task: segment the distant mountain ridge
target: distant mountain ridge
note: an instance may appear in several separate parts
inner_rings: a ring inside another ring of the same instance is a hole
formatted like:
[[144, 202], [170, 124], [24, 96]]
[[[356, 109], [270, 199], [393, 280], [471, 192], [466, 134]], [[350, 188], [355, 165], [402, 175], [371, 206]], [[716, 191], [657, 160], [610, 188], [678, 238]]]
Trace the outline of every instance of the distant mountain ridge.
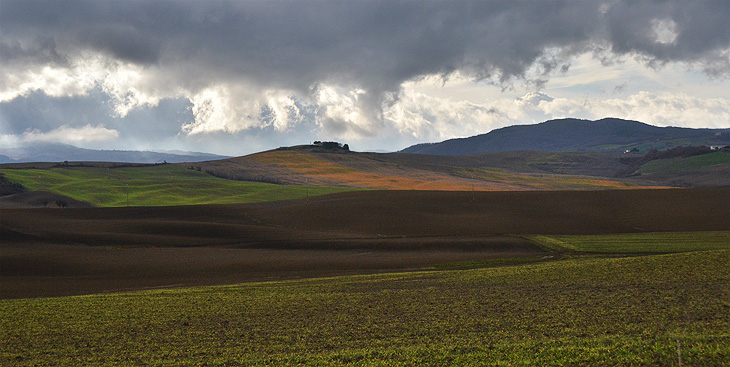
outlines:
[[401, 150], [400, 153], [407, 153], [441, 155], [460, 155], [524, 150], [553, 152], [564, 151], [619, 152], [632, 149], [645, 152], [655, 149], [662, 150], [678, 146], [719, 145], [730, 145], [730, 129], [700, 129], [673, 127], [658, 127], [636, 121], [608, 118], [595, 121], [568, 118], [547, 121], [531, 125], [516, 125], [494, 130], [488, 133], [466, 138], [451, 139], [438, 143], [417, 144]]
[[0, 163], [48, 162], [81, 161], [138, 163], [161, 163], [165, 162], [172, 163], [195, 162], [224, 159], [229, 157], [206, 153], [174, 151], [174, 153], [168, 152], [140, 151], [112, 150], [95, 150], [75, 147], [71, 145], [46, 143], [18, 148], [0, 148]]

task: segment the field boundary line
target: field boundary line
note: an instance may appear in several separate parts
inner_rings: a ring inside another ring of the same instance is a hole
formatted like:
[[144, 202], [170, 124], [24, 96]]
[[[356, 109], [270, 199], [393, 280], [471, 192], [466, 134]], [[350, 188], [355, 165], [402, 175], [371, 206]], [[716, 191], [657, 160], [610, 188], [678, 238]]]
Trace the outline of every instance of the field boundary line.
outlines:
[[568, 252], [572, 253], [585, 252], [580, 250], [576, 247], [565, 242], [556, 239], [550, 236], [542, 235], [524, 235], [520, 237], [532, 242], [538, 246], [552, 252], [558, 252], [563, 253]]

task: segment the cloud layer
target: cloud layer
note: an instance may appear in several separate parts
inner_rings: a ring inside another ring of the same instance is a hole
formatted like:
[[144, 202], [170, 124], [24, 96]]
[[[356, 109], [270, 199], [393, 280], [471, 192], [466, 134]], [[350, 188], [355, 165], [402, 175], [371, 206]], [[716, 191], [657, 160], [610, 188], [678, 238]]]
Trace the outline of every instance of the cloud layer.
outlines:
[[[160, 104], [187, 104], [175, 114], [164, 114], [164, 121], [146, 121], [168, 132], [173, 125], [178, 136], [220, 133], [233, 134], [263, 129], [278, 134], [295, 131], [347, 139], [380, 139], [393, 132], [416, 138], [446, 138], [455, 131], [484, 132], [485, 127], [524, 121], [517, 102], [472, 103], [463, 101], [446, 103], [404, 88], [405, 84], [436, 75], [447, 82], [455, 75], [507, 90], [516, 83], [540, 91], [553, 75], [569, 73], [575, 56], [590, 54], [608, 65], [628, 56], [653, 69], [676, 63], [726, 81], [730, 76], [730, 3], [726, 1], [659, 2], [609, 1], [561, 1], [411, 2], [377, 1], [175, 2], [129, 2], [103, 1], [2, 1], [0, 7], [0, 102], [7, 106], [42, 94], [52, 99], [67, 101], [94, 96], [111, 117], [144, 127], [135, 111], [160, 109]], [[660, 104], [674, 96], [636, 94], [627, 99], [576, 106], [574, 101], [554, 100], [532, 107], [533, 114], [606, 117], [602, 113], [641, 119], [645, 115], [631, 115], [637, 99]], [[29, 130], [47, 134], [61, 127], [100, 126], [101, 121], [78, 121], [73, 114], [58, 119], [54, 126], [39, 126], [9, 118], [12, 113], [2, 113], [2, 134], [21, 134]], [[684, 99], [700, 115], [727, 122], [727, 100], [710, 102]], [[644, 121], [672, 119], [651, 114]], [[655, 109], [661, 115], [674, 110], [663, 107]], [[114, 130], [126, 135], [124, 127]]]

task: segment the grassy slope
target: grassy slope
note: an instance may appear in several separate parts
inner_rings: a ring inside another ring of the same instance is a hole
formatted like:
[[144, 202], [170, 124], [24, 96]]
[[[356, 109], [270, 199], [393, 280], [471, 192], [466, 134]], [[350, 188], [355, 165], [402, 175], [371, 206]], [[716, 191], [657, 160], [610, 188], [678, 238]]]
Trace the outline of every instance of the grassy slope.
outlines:
[[611, 259], [578, 259], [531, 265], [474, 270], [345, 277], [322, 279], [72, 297], [0, 301], [0, 364], [11, 365], [120, 365], [139, 364], [164, 365], [480, 365], [521, 366], [548, 365], [678, 365], [711, 366], [730, 364], [730, 250]]
[[129, 206], [187, 205], [242, 203], [301, 198], [308, 194], [313, 196], [351, 190], [347, 188], [288, 186], [227, 180], [214, 177], [204, 173], [172, 165], [159, 165], [155, 166], [118, 168], [113, 169], [94, 167], [57, 168], [47, 169], [3, 169], [2, 173], [11, 181], [20, 183], [31, 190], [47, 190], [61, 194], [99, 206], [127, 206], [127, 192], [129, 196]]
[[711, 231], [709, 232], [675, 232], [641, 233], [602, 235], [541, 236], [528, 236], [528, 238], [546, 247], [559, 251], [570, 251], [608, 253], [670, 253], [695, 251], [730, 250], [730, 231]]

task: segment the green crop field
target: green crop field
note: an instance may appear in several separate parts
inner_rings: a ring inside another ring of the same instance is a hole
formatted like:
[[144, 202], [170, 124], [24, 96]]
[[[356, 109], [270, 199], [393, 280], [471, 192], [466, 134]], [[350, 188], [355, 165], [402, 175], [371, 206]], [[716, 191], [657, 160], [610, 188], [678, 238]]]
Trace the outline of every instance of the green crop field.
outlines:
[[726, 164], [730, 164], [730, 153], [721, 151], [712, 153], [684, 158], [680, 157], [669, 159], [660, 159], [651, 161], [642, 166], [637, 172], [644, 174], [673, 172], [697, 169], [710, 166]]
[[611, 253], [666, 253], [730, 249], [730, 231], [716, 231], [712, 232], [684, 232], [640, 233], [605, 235], [542, 236], [528, 236], [528, 238], [546, 247], [559, 251], [569, 251]]
[[311, 187], [236, 181], [214, 177], [206, 173], [171, 165], [157, 165], [155, 166], [115, 168], [89, 167], [61, 167], [46, 169], [4, 169], [0, 170], [10, 181], [19, 183], [31, 190], [46, 190], [64, 195], [102, 207], [121, 206], [152, 206], [244, 203], [303, 198], [307, 195], [313, 196], [352, 190], [352, 188], [328, 187]]
[[715, 366], [730, 365], [730, 250], [620, 258], [584, 258], [508, 267], [330, 278], [72, 297], [10, 300], [0, 300], [0, 364], [20, 366], [43, 365], [297, 365], [478, 366], [595, 365], [608, 366]]

